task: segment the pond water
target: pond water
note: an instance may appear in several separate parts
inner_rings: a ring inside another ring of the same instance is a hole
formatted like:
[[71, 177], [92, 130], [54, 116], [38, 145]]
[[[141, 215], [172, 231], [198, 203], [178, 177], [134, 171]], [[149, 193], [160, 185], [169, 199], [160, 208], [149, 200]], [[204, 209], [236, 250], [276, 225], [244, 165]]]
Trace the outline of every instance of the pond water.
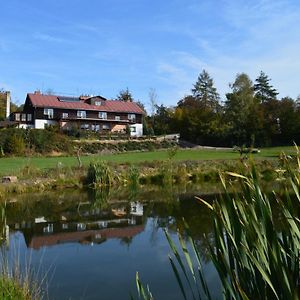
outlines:
[[135, 280], [137, 270], [142, 282], [149, 285], [155, 299], [183, 299], [168, 257], [171, 251], [164, 233], [165, 227], [177, 244], [176, 229], [183, 229], [183, 218], [188, 222], [193, 236], [201, 251], [204, 271], [214, 298], [221, 298], [219, 282], [207, 254], [208, 240], [213, 242], [212, 228], [208, 211], [204, 206], [198, 203], [194, 196], [199, 195], [207, 200], [215, 199], [214, 188], [198, 187], [173, 188], [166, 189], [120, 189], [78, 192], [78, 191], [49, 192], [41, 194], [25, 195], [9, 199], [6, 209], [6, 221], [9, 227], [9, 245], [4, 247], [7, 255], [12, 261], [17, 255], [21, 269], [30, 269], [38, 280], [45, 278], [43, 286], [47, 291], [43, 298], [48, 299], [130, 299], [131, 294], [137, 299]]

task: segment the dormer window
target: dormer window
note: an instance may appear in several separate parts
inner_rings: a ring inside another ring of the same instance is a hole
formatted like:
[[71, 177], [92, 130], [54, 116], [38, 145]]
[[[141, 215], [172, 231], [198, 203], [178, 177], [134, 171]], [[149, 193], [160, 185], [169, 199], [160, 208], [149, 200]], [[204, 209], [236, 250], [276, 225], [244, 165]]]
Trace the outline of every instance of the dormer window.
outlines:
[[95, 105], [97, 106], [101, 106], [102, 105], [101, 101], [95, 101]]
[[86, 111], [83, 111], [79, 110], [78, 112], [77, 110], [77, 117], [80, 118], [86, 118]]
[[98, 116], [100, 120], [101, 119], [107, 119], [107, 113], [105, 112], [99, 112]]

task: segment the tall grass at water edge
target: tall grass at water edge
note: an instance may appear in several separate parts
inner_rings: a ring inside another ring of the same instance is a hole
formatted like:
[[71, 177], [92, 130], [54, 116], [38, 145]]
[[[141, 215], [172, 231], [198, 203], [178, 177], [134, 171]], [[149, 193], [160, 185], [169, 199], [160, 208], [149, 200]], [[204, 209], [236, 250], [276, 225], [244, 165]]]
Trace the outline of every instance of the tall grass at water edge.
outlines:
[[107, 185], [108, 186], [112, 185], [115, 178], [114, 177], [110, 168], [106, 162], [102, 161], [98, 162], [90, 163], [87, 174], [86, 183], [91, 185], [98, 186], [103, 186]]
[[[300, 157], [298, 151], [297, 168], [292, 168], [284, 155], [284, 170], [287, 179], [284, 198], [274, 192], [274, 200], [281, 211], [280, 220], [280, 229], [275, 228], [275, 217], [271, 207], [272, 200], [263, 193], [260, 186], [256, 169], [252, 167], [247, 176], [234, 173], [227, 173], [226, 179], [229, 175], [239, 181], [241, 190], [233, 194], [228, 192], [230, 183], [221, 176], [224, 191], [224, 195], [218, 200], [211, 204], [202, 199], [197, 198], [210, 211], [213, 223], [213, 232], [215, 244], [210, 246], [208, 253], [222, 285], [222, 295], [226, 299], [299, 299], [300, 291], [300, 198], [299, 188], [300, 184]], [[174, 242], [166, 230], [166, 237], [172, 250], [169, 259], [178, 285], [184, 299], [212, 299], [211, 291], [205, 277], [201, 261], [201, 254], [196, 245], [196, 241], [190, 236], [188, 224], [186, 223], [185, 232], [178, 232], [179, 246]], [[154, 299], [149, 288], [144, 288], [137, 272], [136, 283], [140, 299]], [[290, 194], [291, 188], [295, 195], [292, 200]]]
[[5, 202], [0, 204], [0, 299], [9, 300], [37, 300], [42, 298], [43, 294], [42, 286], [43, 282], [46, 278], [45, 275], [42, 280], [36, 280], [39, 274], [34, 275], [30, 268], [30, 264], [26, 266], [24, 270], [21, 270], [20, 263], [20, 258], [17, 250], [13, 250], [12, 258], [7, 251], [9, 246], [9, 228], [6, 222], [6, 204]]

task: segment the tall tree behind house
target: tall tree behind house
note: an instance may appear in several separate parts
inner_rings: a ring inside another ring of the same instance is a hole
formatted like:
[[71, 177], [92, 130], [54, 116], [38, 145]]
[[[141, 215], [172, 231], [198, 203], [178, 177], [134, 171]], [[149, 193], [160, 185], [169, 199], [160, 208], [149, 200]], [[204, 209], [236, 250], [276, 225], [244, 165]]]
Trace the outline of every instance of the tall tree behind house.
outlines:
[[206, 108], [210, 108], [215, 111], [218, 111], [220, 97], [214, 85], [213, 79], [210, 76], [206, 70], [203, 70], [199, 75], [195, 84], [191, 91], [192, 91], [192, 95]]
[[259, 77], [254, 81], [256, 82], [254, 86], [255, 96], [258, 100], [261, 103], [265, 103], [272, 100], [276, 100], [278, 93], [276, 89], [270, 84], [271, 79], [262, 71], [261, 70]]

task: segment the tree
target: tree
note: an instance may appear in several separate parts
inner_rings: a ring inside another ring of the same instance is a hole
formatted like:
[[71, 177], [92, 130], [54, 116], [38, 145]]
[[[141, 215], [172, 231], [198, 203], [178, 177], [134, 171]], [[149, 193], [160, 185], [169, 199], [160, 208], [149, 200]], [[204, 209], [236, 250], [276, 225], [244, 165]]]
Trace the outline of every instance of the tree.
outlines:
[[135, 102], [145, 113], [146, 114], [147, 114], [146, 109], [144, 103], [139, 100], [135, 100]]
[[160, 135], [171, 133], [171, 131], [170, 126], [172, 122], [173, 110], [172, 108], [169, 108], [163, 105], [156, 105], [156, 112], [154, 116], [152, 116], [153, 120], [153, 124], [152, 124], [155, 134]]
[[172, 122], [170, 122], [170, 127], [180, 134], [181, 138], [190, 142], [205, 145], [220, 145], [223, 143], [222, 136], [224, 136], [224, 132], [225, 127], [223, 123], [221, 114], [211, 109], [210, 107], [204, 106], [202, 102], [196, 99], [196, 97], [192, 95], [188, 95], [179, 101], [175, 110], [173, 117]]
[[155, 89], [154, 88], [150, 88], [149, 93], [148, 93], [150, 105], [151, 111], [151, 112], [152, 117], [155, 113], [156, 108], [157, 104], [157, 94]]
[[132, 95], [128, 88], [124, 89], [126, 90], [121, 90], [117, 96], [117, 100], [127, 102], [133, 102], [134, 100]]
[[226, 119], [230, 127], [231, 127], [230, 134], [232, 144], [236, 144], [240, 145], [247, 144], [251, 143], [255, 136], [262, 126], [260, 119], [256, 120], [252, 120], [256, 115], [259, 116], [259, 114], [255, 113], [259, 108], [256, 99], [255, 101], [253, 84], [248, 75], [244, 73], [240, 73], [242, 74], [237, 74], [236, 78], [233, 84], [230, 85], [232, 92], [227, 94], [226, 95], [225, 109]]
[[14, 134], [10, 136], [9, 136], [6, 141], [4, 147], [4, 152], [6, 153], [20, 155], [24, 155], [25, 147], [25, 143], [23, 137], [19, 135], [15, 134]]
[[215, 111], [217, 111], [219, 106], [219, 101], [220, 97], [218, 93], [216, 88], [214, 86], [213, 80], [210, 76], [206, 70], [203, 70], [198, 77], [198, 78], [192, 90], [193, 95], [198, 101], [202, 103], [203, 106], [208, 107]]
[[261, 104], [269, 101], [272, 100], [276, 100], [276, 98], [278, 94], [277, 90], [269, 83], [271, 79], [269, 79], [267, 75], [262, 71], [261, 70], [259, 77], [255, 80], [256, 84], [254, 86], [255, 96]]

